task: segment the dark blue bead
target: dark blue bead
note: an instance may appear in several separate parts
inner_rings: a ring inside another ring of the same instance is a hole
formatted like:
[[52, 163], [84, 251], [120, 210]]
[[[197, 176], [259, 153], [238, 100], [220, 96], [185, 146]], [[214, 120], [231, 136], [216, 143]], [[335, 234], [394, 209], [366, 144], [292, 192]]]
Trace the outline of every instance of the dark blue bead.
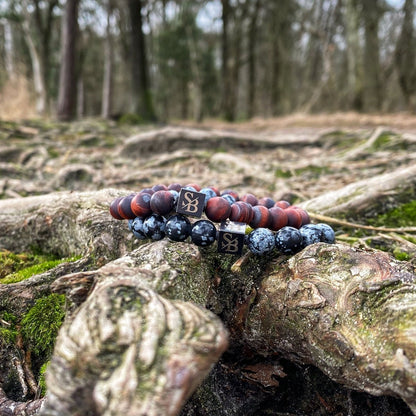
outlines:
[[335, 233], [331, 226], [327, 224], [323, 223], [319, 223], [315, 225], [318, 229], [320, 229], [322, 233], [321, 240], [323, 242], [331, 244], [335, 243]]
[[137, 239], [141, 240], [146, 238], [143, 228], [144, 219], [141, 217], [136, 217], [135, 219], [131, 220], [129, 220], [129, 228]]
[[221, 197], [227, 200], [231, 205], [236, 202], [236, 200], [232, 195], [228, 194], [224, 194], [222, 195], [221, 196]]
[[268, 253], [272, 251], [275, 247], [275, 237], [272, 231], [268, 229], [264, 228], [258, 228], [253, 231], [247, 236], [246, 243], [250, 251], [257, 255], [263, 255]]
[[169, 190], [169, 192], [173, 195], [174, 199], [174, 207], [176, 207], [179, 196], [179, 192], [178, 192], [175, 190]]
[[183, 187], [182, 189], [189, 190], [193, 192], [197, 192], [197, 190], [193, 187], [188, 185], [188, 186]]
[[217, 196], [216, 192], [214, 190], [210, 188], [203, 188], [199, 191], [202, 193], [206, 195], [205, 200], [205, 205], [209, 199]]
[[299, 251], [303, 248], [303, 243], [302, 236], [299, 230], [293, 227], [289, 226], [285, 226], [276, 233], [275, 238], [276, 248], [281, 252], [285, 254], [293, 254]]
[[165, 236], [165, 228], [166, 220], [163, 216], [156, 214], [152, 214], [144, 220], [143, 227], [143, 231], [146, 237], [150, 238], [154, 240], [162, 240]]
[[303, 226], [299, 229], [299, 230], [302, 236], [303, 242], [303, 247], [316, 243], [321, 242], [322, 234], [321, 228], [317, 228], [315, 224], [307, 224]]
[[165, 231], [168, 238], [174, 241], [179, 241], [177, 242], [184, 241], [191, 233], [192, 227], [190, 221], [183, 215], [178, 214], [170, 217], [166, 223]]
[[209, 246], [215, 242], [216, 238], [217, 231], [215, 225], [211, 222], [207, 220], [200, 220], [195, 222], [192, 228], [191, 234], [192, 242], [199, 246]]

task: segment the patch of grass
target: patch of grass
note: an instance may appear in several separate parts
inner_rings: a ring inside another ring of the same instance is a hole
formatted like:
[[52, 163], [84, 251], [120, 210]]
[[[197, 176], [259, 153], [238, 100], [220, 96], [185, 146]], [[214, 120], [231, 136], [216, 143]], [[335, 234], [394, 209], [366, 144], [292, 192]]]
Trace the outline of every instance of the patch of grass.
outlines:
[[60, 326], [61, 327], [65, 314], [65, 296], [60, 294], [51, 294], [37, 300], [32, 308], [26, 313], [21, 322], [21, 332], [24, 340], [28, 347], [35, 353], [39, 355], [43, 354], [48, 357], [51, 355]]

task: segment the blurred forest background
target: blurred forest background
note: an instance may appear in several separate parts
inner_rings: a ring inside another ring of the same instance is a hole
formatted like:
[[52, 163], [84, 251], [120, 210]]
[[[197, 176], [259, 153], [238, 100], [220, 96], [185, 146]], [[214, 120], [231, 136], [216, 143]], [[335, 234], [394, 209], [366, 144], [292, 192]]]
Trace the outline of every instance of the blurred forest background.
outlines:
[[272, 117], [297, 112], [327, 112], [352, 111], [368, 113], [416, 112], [416, 61], [415, 0], [177, 0], [0, 0], [0, 118], [47, 116], [65, 120], [87, 117], [121, 118], [130, 122], [162, 121], [188, 119], [200, 121], [205, 118], [221, 118], [229, 121], [249, 119], [255, 117]]

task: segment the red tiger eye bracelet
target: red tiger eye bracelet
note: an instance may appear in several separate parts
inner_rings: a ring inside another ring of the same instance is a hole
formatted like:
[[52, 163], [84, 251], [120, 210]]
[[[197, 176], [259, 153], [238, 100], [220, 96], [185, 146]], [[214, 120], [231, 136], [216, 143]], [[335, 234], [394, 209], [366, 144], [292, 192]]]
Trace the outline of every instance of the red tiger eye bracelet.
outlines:
[[146, 217], [152, 214], [166, 216], [175, 210], [183, 214], [200, 218], [203, 212], [210, 221], [217, 222], [228, 220], [247, 224], [252, 228], [268, 228], [272, 231], [276, 231], [286, 226], [290, 226], [298, 229], [304, 225], [310, 223], [309, 215], [304, 209], [291, 205], [288, 201], [282, 200], [276, 202], [268, 197], [258, 198], [252, 194], [248, 193], [239, 198], [238, 192], [228, 189], [220, 193], [218, 189], [214, 187], [201, 188], [198, 184], [190, 184], [183, 187], [177, 183], [168, 185], [160, 184], [142, 190], [136, 194], [132, 194], [114, 199], [110, 205], [110, 214], [117, 219], [133, 219], [137, 217]]

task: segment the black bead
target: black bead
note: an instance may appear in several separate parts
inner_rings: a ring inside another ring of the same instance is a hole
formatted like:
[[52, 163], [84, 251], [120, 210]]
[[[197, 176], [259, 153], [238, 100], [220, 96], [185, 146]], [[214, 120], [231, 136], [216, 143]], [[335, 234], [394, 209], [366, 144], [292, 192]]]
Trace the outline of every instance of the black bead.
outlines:
[[207, 220], [200, 220], [195, 222], [192, 228], [191, 234], [192, 242], [198, 246], [209, 246], [215, 242], [216, 238], [217, 231], [215, 225], [211, 222]]
[[177, 242], [184, 241], [191, 233], [192, 226], [190, 222], [184, 215], [177, 214], [170, 217], [166, 223], [165, 231], [168, 238], [174, 241], [179, 241]]
[[165, 229], [166, 219], [160, 215], [156, 214], [152, 214], [144, 220], [143, 227], [143, 231], [147, 237], [156, 240], [162, 240], [165, 236]]

